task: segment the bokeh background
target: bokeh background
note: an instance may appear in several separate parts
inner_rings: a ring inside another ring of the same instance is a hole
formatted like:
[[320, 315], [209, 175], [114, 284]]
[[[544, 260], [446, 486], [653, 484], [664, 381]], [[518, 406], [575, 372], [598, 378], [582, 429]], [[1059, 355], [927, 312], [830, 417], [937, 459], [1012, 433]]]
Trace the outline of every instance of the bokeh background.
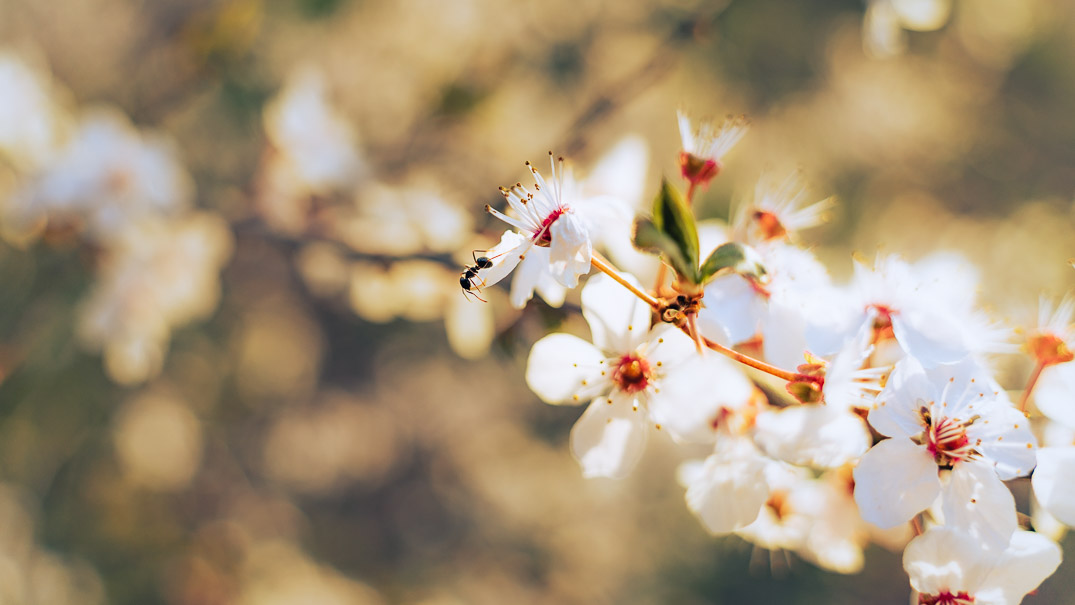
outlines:
[[[828, 225], [807, 235], [838, 280], [850, 273], [852, 253], [898, 252], [913, 260], [938, 249], [961, 252], [978, 267], [983, 303], [1016, 326], [1032, 323], [1040, 294], [1059, 297], [1075, 283], [1068, 259], [1075, 255], [1075, 3], [1065, 0], [733, 0], [724, 2], [615, 0], [0, 0], [0, 604], [390, 604], [907, 603], [909, 592], [897, 553], [871, 547], [863, 573], [847, 577], [819, 570], [791, 554], [761, 552], [738, 538], [710, 538], [684, 507], [671, 445], [653, 439], [641, 468], [628, 481], [582, 480], [566, 439], [580, 409], [547, 407], [526, 389], [522, 372], [530, 344], [550, 330], [585, 330], [574, 298], [558, 309], [536, 301], [520, 312], [510, 308], [504, 290], [486, 289], [489, 304], [466, 301], [457, 278], [472, 249], [490, 247], [498, 233], [481, 209], [551, 149], [568, 156], [580, 175], [601, 164], [621, 194], [648, 201], [661, 174], [676, 175], [676, 109], [703, 116], [747, 113], [754, 124], [717, 181], [696, 200], [701, 215], [724, 219], [762, 174], [800, 169], [818, 199], [834, 194], [839, 203]], [[1075, 581], [1067, 563], [1027, 602], [1068, 603]], [[1019, 390], [1030, 367], [1015, 357], [1001, 367], [1005, 386]]]

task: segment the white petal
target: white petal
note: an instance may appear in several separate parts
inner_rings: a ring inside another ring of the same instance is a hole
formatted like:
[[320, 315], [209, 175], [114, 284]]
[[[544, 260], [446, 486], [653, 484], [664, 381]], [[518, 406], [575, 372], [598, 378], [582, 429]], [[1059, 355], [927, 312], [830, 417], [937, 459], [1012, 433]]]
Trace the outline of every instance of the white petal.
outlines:
[[1017, 526], [1016, 510], [1013, 496], [988, 463], [983, 461], [967, 461], [956, 464], [942, 488], [942, 508], [946, 525], [962, 529], [977, 539], [980, 545], [1001, 550], [1008, 544]]
[[553, 222], [550, 228], [551, 236], [550, 254], [549, 258], [553, 274], [561, 284], [568, 288], [573, 288], [577, 285], [579, 276], [588, 273], [591, 260], [592, 246], [588, 232], [580, 219], [574, 212], [568, 211], [563, 214]]
[[636, 465], [644, 450], [648, 430], [645, 413], [637, 407], [632, 397], [620, 394], [610, 399], [601, 397], [594, 400], [573, 427], [570, 438], [572, 452], [581, 465], [584, 478], [598, 477], [621, 478], [627, 476]]
[[922, 594], [935, 596], [946, 591], [954, 594], [966, 592], [973, 596], [982, 582], [989, 568], [987, 562], [983, 561], [982, 550], [973, 538], [958, 530], [947, 527], [936, 527], [911, 540], [904, 551], [903, 565], [910, 578], [911, 585]]
[[[623, 286], [602, 273], [591, 278], [581, 292], [582, 308], [583, 314], [589, 324], [594, 344], [602, 350], [615, 354], [623, 354], [634, 350], [646, 339], [649, 329], [651, 312], [649, 306]], [[629, 275], [625, 278], [638, 287], [638, 281]]]
[[1030, 429], [1030, 422], [1023, 413], [1005, 403], [995, 403], [991, 405], [981, 405], [973, 411], [980, 414], [982, 418], [971, 425], [967, 430], [968, 437], [976, 442], [982, 440], [976, 449], [983, 454], [984, 458], [993, 463], [996, 472], [1002, 481], [1029, 474], [1036, 464], [1036, 441]]
[[666, 427], [675, 438], [693, 442], [705, 442], [714, 438], [714, 421], [719, 419], [721, 408], [735, 410], [744, 406], [749, 400], [753, 392], [753, 386], [736, 367], [722, 357], [711, 352], [705, 355], [695, 354], [668, 369], [667, 373], [648, 398], [647, 404], [654, 421]]
[[688, 486], [685, 497], [689, 509], [698, 517], [709, 532], [713, 534], [729, 533], [753, 523], [769, 496], [769, 486], [765, 479], [765, 469], [769, 462], [760, 455], [747, 438], [729, 438], [718, 445], [716, 452], [706, 459], [701, 469], [697, 470]]
[[1032, 477], [1032, 484], [1035, 496], [1042, 507], [1066, 525], [1075, 527], [1075, 454], [1075, 447], [1044, 447], [1037, 450], [1037, 466]]
[[[553, 404], [565, 403], [578, 404], [596, 394], [586, 392], [607, 385], [600, 374], [605, 365], [604, 355], [590, 343], [572, 335], [556, 333], [545, 337], [534, 344], [527, 363], [526, 378], [528, 385], [543, 401]], [[582, 397], [581, 393], [586, 393], [589, 397]]]
[[906, 310], [892, 315], [892, 328], [896, 339], [905, 351], [916, 358], [924, 367], [928, 368], [941, 364], [955, 363], [967, 357], [970, 353], [958, 328], [958, 324], [944, 314], [936, 313], [927, 313], [915, 310]]
[[1055, 542], [1038, 533], [1019, 530], [1013, 534], [1009, 547], [1005, 550], [980, 588], [979, 594], [992, 589], [998, 590], [1005, 597], [997, 602], [1017, 603], [1028, 593], [1036, 588], [1057, 569], [1061, 561], [1061, 549]]
[[549, 306], [556, 308], [561, 307], [566, 298], [567, 289], [557, 281], [552, 275], [547, 272], [541, 272], [534, 289]]
[[1046, 368], [1043, 370], [1035, 388], [1034, 395], [1035, 404], [1039, 411], [1049, 418], [1070, 428], [1075, 429], [1075, 362], [1070, 362]]
[[529, 239], [513, 231], [508, 230], [503, 234], [500, 243], [485, 252], [485, 256], [493, 262], [493, 266], [486, 270], [482, 270], [478, 274], [483, 283], [483, 287], [495, 284], [508, 275], [519, 263], [522, 255], [530, 243]]
[[854, 495], [863, 519], [881, 528], [888, 528], [910, 521], [912, 517], [931, 505], [939, 493], [941, 487], [936, 464], [925, 448], [915, 444], [907, 438], [896, 437], [879, 442], [863, 455], [854, 471], [855, 487]]
[[919, 400], [926, 404], [934, 398], [936, 390], [930, 382], [920, 364], [913, 358], [906, 358], [897, 363], [890, 376], [885, 387], [878, 396], [876, 405], [867, 418], [871, 426], [883, 435], [894, 437], [912, 437], [922, 432], [925, 427], [919, 412]]
[[747, 280], [738, 275], [727, 275], [715, 279], [706, 286], [704, 298], [705, 307], [700, 311], [697, 318], [699, 329], [706, 337], [733, 345], [752, 339], [757, 334], [765, 308], [765, 303]]
[[522, 309], [532, 297], [535, 287], [544, 275], [548, 273], [548, 249], [531, 246], [523, 259], [518, 264], [512, 283], [510, 293], [510, 301], [513, 307]]
[[800, 405], [760, 414], [757, 419], [754, 437], [756, 442], [767, 455], [796, 465], [820, 468], [835, 468], [856, 460], [866, 452], [872, 443], [870, 433], [862, 419], [853, 413], [823, 405]]

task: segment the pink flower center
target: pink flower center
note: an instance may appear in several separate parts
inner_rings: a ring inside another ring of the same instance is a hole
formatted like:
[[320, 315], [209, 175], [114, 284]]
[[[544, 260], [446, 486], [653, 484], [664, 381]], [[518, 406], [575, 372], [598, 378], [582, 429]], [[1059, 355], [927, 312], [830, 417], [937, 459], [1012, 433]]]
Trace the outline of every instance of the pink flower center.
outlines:
[[551, 243], [551, 225], [562, 215], [569, 210], [565, 205], [557, 208], [544, 219], [539, 229], [534, 236], [535, 245], [548, 247]]
[[617, 361], [612, 375], [612, 379], [621, 391], [630, 394], [638, 393], [646, 389], [652, 376], [651, 367], [647, 360], [636, 353], [629, 353], [624, 355]]
[[720, 162], [712, 158], [706, 158], [700, 157], [686, 151], [681, 151], [679, 158], [679, 162], [682, 176], [686, 179], [693, 185], [705, 185], [716, 176], [718, 175], [721, 170], [722, 166]]
[[928, 595], [920, 594], [918, 601], [919, 605], [967, 605], [975, 602], [974, 597], [965, 592], [961, 592], [954, 594], [948, 591], [943, 591], [937, 595]]
[[884, 341], [895, 339], [892, 323], [892, 317], [897, 311], [886, 305], [880, 304], [873, 304], [868, 307], [873, 309], [877, 314], [874, 320], [873, 326], [873, 336], [871, 344], [877, 344]]
[[966, 433], [966, 428], [975, 421], [977, 416], [963, 422], [950, 418], [944, 417], [933, 420], [927, 407], [923, 406], [919, 412], [927, 428], [925, 435], [927, 449], [939, 466], [950, 467], [955, 463], [965, 460], [977, 455]]

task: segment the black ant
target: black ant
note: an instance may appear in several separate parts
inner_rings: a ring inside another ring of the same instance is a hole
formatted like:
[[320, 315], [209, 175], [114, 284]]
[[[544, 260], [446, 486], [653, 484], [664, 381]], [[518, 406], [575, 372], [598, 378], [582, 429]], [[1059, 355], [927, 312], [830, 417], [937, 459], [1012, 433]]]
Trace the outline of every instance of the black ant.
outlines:
[[473, 266], [465, 266], [463, 271], [460, 276], [459, 280], [464, 296], [468, 298], [468, 294], [474, 296], [478, 301], [488, 302], [479, 296], [480, 288], [486, 283], [478, 277], [479, 270], [487, 269], [493, 266], [493, 261], [489, 258], [485, 256], [476, 256], [477, 249], [471, 253], [475, 263]]

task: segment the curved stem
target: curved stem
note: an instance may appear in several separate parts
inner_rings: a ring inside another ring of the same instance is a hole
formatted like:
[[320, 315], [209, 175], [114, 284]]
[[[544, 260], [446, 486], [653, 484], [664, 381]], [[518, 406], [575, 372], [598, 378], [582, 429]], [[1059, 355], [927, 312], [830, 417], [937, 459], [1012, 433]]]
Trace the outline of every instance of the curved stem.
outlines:
[[702, 336], [700, 336], [701, 341], [709, 348], [745, 365], [790, 382], [797, 379], [809, 378], [801, 374], [792, 372], [776, 367], [734, 350]]
[[[680, 326], [681, 330], [695, 341], [703, 344], [707, 347], [745, 365], [787, 381], [800, 380], [814, 380], [811, 377], [782, 369], [741, 353], [702, 336], [694, 327], [694, 322], [692, 317], [689, 325]], [[598, 254], [594, 252], [591, 262], [592, 266], [601, 271], [626, 288], [656, 310], [661, 310], [659, 301], [627, 280], [606, 260]]]
[[649, 305], [655, 309], [659, 309], [659, 302], [652, 296], [639, 288], [621, 276], [619, 272], [597, 253], [593, 253], [591, 262], [592, 266], [608, 275], [617, 282], [622, 285]]

